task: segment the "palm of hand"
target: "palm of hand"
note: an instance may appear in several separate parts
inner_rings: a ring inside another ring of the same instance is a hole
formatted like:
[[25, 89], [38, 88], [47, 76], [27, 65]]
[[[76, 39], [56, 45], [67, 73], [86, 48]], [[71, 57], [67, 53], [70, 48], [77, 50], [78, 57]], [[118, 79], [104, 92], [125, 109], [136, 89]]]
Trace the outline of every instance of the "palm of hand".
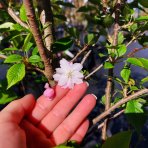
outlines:
[[[29, 95], [24, 99], [17, 100], [20, 102], [19, 105], [16, 103], [9, 104], [17, 109], [18, 105], [20, 110], [18, 115], [15, 115], [15, 111], [6, 108], [3, 112], [6, 114], [11, 112], [11, 120], [7, 121], [10, 128], [10, 122], [13, 127], [12, 130], [2, 131], [7, 135], [6, 139], [11, 139], [11, 141], [15, 141], [21, 144], [21, 148], [38, 148], [45, 147], [43, 148], [54, 146], [62, 143], [68, 140], [75, 140], [79, 142], [83, 139], [84, 135], [85, 135], [89, 125], [88, 121], [86, 117], [90, 112], [94, 106], [96, 101], [92, 95], [86, 95], [83, 99], [71, 113], [70, 112], [86, 91], [87, 87], [86, 83], [82, 83], [84, 84], [76, 85], [73, 90], [63, 89], [56, 85], [55, 92], [56, 90], [56, 95], [53, 101], [50, 101], [42, 96], [40, 97], [35, 105], [27, 105], [30, 104], [34, 104], [33, 96]], [[29, 114], [26, 119], [22, 119], [25, 113]], [[3, 126], [6, 127], [5, 125], [0, 124], [0, 128], [4, 129]], [[27, 102], [29, 104], [24, 104]], [[14, 105], [17, 104], [17, 108], [16, 105]], [[26, 145], [27, 142], [27, 147]]]

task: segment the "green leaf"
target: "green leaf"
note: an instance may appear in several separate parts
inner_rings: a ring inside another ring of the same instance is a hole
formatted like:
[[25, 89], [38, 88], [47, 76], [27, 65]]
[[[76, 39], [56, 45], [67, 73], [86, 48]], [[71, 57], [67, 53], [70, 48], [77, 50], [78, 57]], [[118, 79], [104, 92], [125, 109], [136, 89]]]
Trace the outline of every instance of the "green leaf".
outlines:
[[118, 45], [122, 44], [125, 38], [124, 37], [122, 32], [119, 32], [118, 35]]
[[95, 10], [96, 8], [97, 7], [86, 5], [88, 6], [83, 6], [78, 9], [77, 12], [88, 12], [92, 10]]
[[142, 84], [148, 82], [148, 76], [144, 78], [141, 80], [141, 82]]
[[25, 65], [21, 63], [17, 64], [15, 64], [9, 68], [7, 72], [7, 77], [6, 75], [8, 83], [7, 89], [8, 89], [14, 85], [18, 82], [22, 80], [24, 78], [25, 74]]
[[93, 41], [95, 37], [94, 34], [90, 33], [91, 34], [87, 34], [85, 37], [85, 39], [84, 39], [86, 44], [92, 44]]
[[142, 58], [128, 58], [127, 61], [128, 62], [136, 66], [142, 67], [143, 68], [147, 70], [148, 70], [148, 59]]
[[114, 65], [113, 64], [109, 62], [105, 62], [104, 65], [105, 70], [106, 69], [110, 69], [114, 67]]
[[136, 86], [132, 86], [131, 85], [130, 90], [135, 91], [139, 90], [140, 89]]
[[7, 82], [5, 79], [1, 81], [0, 86], [0, 104], [4, 104], [8, 103], [17, 98], [17, 97], [16, 93], [12, 90], [11, 89], [7, 90], [6, 91], [7, 86]]
[[148, 16], [141, 16], [137, 18], [134, 20], [137, 22], [145, 21], [148, 21]]
[[117, 97], [114, 99], [113, 105], [114, 104], [121, 100], [121, 98]]
[[18, 50], [18, 48], [14, 47], [10, 47], [12, 48], [6, 48], [2, 51], [11, 51]]
[[53, 148], [80, 148], [80, 145], [75, 141], [69, 141], [63, 144], [61, 144]]
[[106, 57], [108, 55], [101, 53], [99, 53], [98, 56], [102, 58], [102, 57]]
[[27, 17], [26, 12], [24, 5], [22, 5], [20, 9], [20, 17], [22, 21], [27, 21]]
[[104, 106], [105, 102], [106, 99], [104, 94], [101, 98], [101, 102]]
[[37, 46], [33, 49], [32, 54], [33, 55], [37, 55], [38, 54], [38, 50]]
[[[1, 94], [0, 103], [1, 104], [5, 104], [10, 102], [16, 99], [17, 98], [16, 94], [15, 96], [9, 96], [9, 94], [6, 94], [1, 92], [0, 96]], [[13, 91], [10, 92], [13, 93]]]
[[125, 66], [120, 73], [121, 76], [125, 82], [126, 83], [128, 83], [131, 72], [130, 68], [129, 68], [126, 66]]
[[[23, 47], [21, 48], [25, 51], [28, 51], [30, 49], [31, 45], [30, 39], [31, 41], [32, 37], [32, 34], [30, 32], [26, 37], [24, 41]], [[28, 45], [29, 43], [30, 45]], [[33, 45], [33, 44], [32, 43], [32, 45]]]
[[62, 6], [74, 8], [75, 7], [72, 3], [60, 1], [58, 1], [54, 2], [59, 5], [63, 5]]
[[136, 31], [138, 27], [137, 23], [135, 23], [130, 26], [130, 31], [135, 32]]
[[136, 100], [132, 100], [127, 103], [125, 113], [143, 113], [142, 104], [140, 103]]
[[18, 24], [14, 24], [13, 26], [13, 30], [22, 31], [25, 29], [20, 25]]
[[119, 57], [123, 56], [126, 52], [127, 50], [125, 45], [119, 45], [117, 51], [117, 56]]
[[114, 18], [110, 15], [107, 15], [103, 20], [103, 22], [106, 27], [110, 27], [114, 22]]
[[56, 41], [53, 45], [53, 50], [56, 54], [56, 52], [64, 51], [70, 49], [70, 48], [73, 44], [73, 40], [68, 36], [69, 37], [62, 38]]
[[40, 56], [36, 55], [34, 55], [29, 58], [29, 62], [34, 63], [40, 62], [41, 60]]
[[134, 12], [134, 10], [127, 5], [126, 4], [122, 12], [124, 17], [126, 21], [130, 21], [128, 20], [132, 17], [131, 16]]
[[61, 20], [66, 21], [68, 19], [63, 15], [53, 15], [54, 17]]
[[79, 32], [77, 28], [73, 27], [69, 28], [68, 27], [68, 32], [71, 36], [75, 38], [79, 38], [80, 33]]
[[6, 22], [0, 25], [0, 29], [8, 28], [13, 29], [13, 25], [15, 25], [11, 22]]
[[17, 98], [17, 95], [13, 92], [15, 91], [9, 90], [0, 89], [0, 104], [5, 104], [10, 102]]
[[101, 148], [119, 148], [117, 147], [122, 148], [129, 148], [130, 144], [131, 137], [132, 133], [129, 131], [123, 131], [125, 132], [120, 132], [107, 139], [104, 144], [103, 144]]
[[22, 56], [21, 56], [17, 54], [14, 54], [9, 56], [5, 59], [4, 63], [12, 63], [21, 62], [22, 60]]
[[33, 45], [33, 43], [32, 42], [28, 42], [25, 47], [25, 48], [26, 53], [29, 49], [30, 50]]
[[95, 5], [99, 5], [100, 4], [100, 0], [88, 0], [89, 2]]
[[147, 114], [143, 113], [127, 113], [125, 114], [127, 118], [129, 123], [133, 126], [138, 133], [139, 134], [141, 134], [141, 131], [144, 125], [147, 120]]
[[148, 36], [146, 35], [142, 35], [142, 36], [138, 38], [139, 45], [140, 44], [143, 46], [148, 46]]

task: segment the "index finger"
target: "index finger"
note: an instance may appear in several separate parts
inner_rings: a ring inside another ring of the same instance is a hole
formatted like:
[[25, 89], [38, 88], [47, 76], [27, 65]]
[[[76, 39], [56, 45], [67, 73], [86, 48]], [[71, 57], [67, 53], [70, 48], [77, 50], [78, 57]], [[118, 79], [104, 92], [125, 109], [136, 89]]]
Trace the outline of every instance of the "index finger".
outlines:
[[33, 109], [28, 118], [33, 124], [38, 124], [48, 113], [57, 103], [58, 102], [69, 92], [69, 90], [67, 87], [66, 89], [62, 88], [58, 85], [56, 85], [54, 89], [55, 91], [55, 96], [53, 100], [51, 101], [48, 99], [43, 95], [37, 99], [34, 109]]

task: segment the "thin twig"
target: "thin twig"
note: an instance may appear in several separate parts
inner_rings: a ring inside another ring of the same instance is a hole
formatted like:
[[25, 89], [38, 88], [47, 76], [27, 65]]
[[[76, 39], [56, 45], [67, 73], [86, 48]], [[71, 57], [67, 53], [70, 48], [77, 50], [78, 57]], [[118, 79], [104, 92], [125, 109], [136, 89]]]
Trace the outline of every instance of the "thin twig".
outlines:
[[29, 29], [29, 26], [18, 17], [15, 13], [12, 8], [8, 7], [2, 2], [0, 2], [0, 3], [2, 7], [3, 8], [4, 8], [13, 19], [13, 20], [19, 24], [23, 27], [27, 29]]
[[27, 63], [26, 66], [27, 69], [30, 70], [34, 70], [39, 72], [45, 75], [45, 74], [44, 70], [41, 69], [35, 66], [30, 64], [31, 63]]
[[[100, 70], [103, 66], [103, 64], [101, 64], [95, 68], [92, 72], [85, 77], [85, 79], [87, 79], [95, 73]], [[109, 58], [105, 60], [105, 62], [109, 61]]]
[[122, 105], [131, 100], [135, 99], [140, 96], [146, 94], [148, 95], [148, 89], [144, 88], [146, 89], [143, 89], [127, 97], [122, 99], [112, 106], [107, 110], [98, 116], [93, 119], [93, 124], [96, 124], [97, 123], [101, 120], [107, 116], [113, 111]]
[[81, 62], [82, 66], [83, 65], [89, 56], [92, 51], [90, 49], [85, 56], [83, 58]]
[[71, 61], [72, 62], [74, 62], [84, 51], [88, 49], [88, 45], [86, 45], [82, 48], [84, 49], [81, 49]]
[[[124, 113], [124, 110], [122, 110], [120, 111], [113, 116], [114, 117], [109, 118], [109, 120], [113, 119], [117, 117], [123, 113]], [[102, 123], [99, 125], [98, 124], [98, 129], [102, 128], [104, 126], [104, 122]]]
[[14, 20], [16, 22], [22, 26], [23, 27], [27, 29], [29, 29], [29, 26], [18, 17], [12, 9], [13, 8], [8, 7], [7, 9], [8, 13]]
[[132, 42], [136, 40], [136, 38], [134, 36], [126, 45], [127, 48]]
[[6, 59], [8, 57], [2, 54], [0, 54], [0, 59]]
[[27, 16], [29, 21], [30, 27], [31, 30], [33, 35], [36, 42], [37, 48], [38, 46], [39, 53], [44, 63], [45, 69], [44, 73], [49, 82], [50, 83], [52, 76], [53, 70], [52, 72], [52, 67], [50, 61], [50, 60], [47, 55], [48, 51], [49, 52], [44, 45], [41, 34], [39, 30], [35, 15], [35, 13], [32, 1], [28, 0], [23, 0], [24, 5], [26, 9]]
[[134, 56], [135, 53], [145, 49], [148, 49], [148, 46], [147, 46], [140, 48], [136, 48], [127, 55], [127, 57], [131, 57]]
[[99, 70], [103, 67], [103, 64], [100, 65], [96, 67], [98, 68], [96, 68], [89, 74], [84, 78], [87, 79]]

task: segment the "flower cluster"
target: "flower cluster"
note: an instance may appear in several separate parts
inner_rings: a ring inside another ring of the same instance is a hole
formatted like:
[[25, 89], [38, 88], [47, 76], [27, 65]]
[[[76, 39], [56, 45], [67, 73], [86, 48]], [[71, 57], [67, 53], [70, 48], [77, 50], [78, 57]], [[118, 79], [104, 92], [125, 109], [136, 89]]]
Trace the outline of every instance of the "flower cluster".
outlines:
[[59, 86], [62, 86], [62, 88], [73, 88], [74, 86], [74, 84], [79, 84], [83, 82], [83, 80], [82, 80], [84, 76], [83, 75], [80, 71], [81, 71], [83, 67], [82, 68], [82, 64], [78, 63], [74, 63], [70, 62], [65, 59], [62, 59], [60, 62], [60, 68], [56, 68], [56, 74], [53, 75], [54, 80], [57, 81]]

